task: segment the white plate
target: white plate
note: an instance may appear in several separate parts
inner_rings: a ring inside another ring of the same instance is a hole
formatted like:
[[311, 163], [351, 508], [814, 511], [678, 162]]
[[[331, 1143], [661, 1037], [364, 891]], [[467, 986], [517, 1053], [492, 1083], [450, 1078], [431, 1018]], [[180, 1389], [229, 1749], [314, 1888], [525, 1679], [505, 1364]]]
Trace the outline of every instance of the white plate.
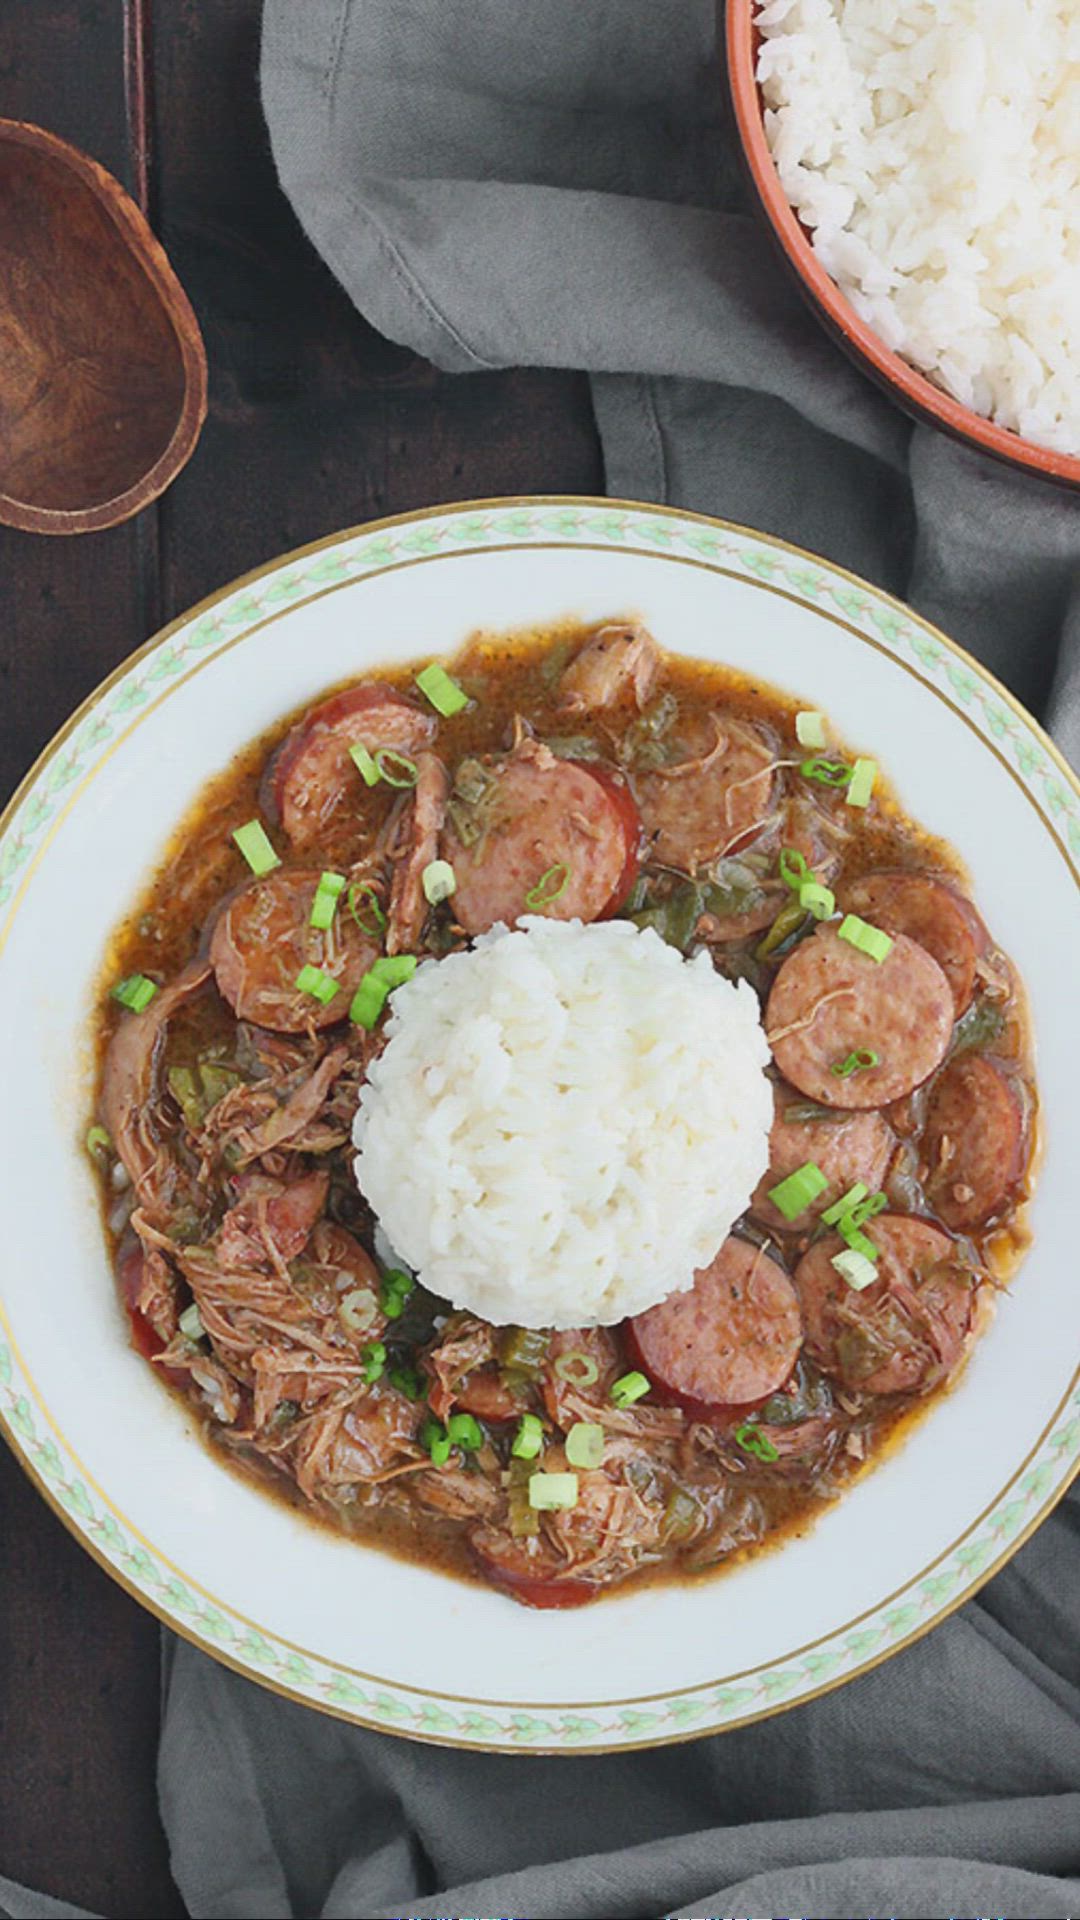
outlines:
[[[379, 1728], [486, 1750], [611, 1750], [719, 1730], [806, 1699], [886, 1657], [962, 1602], [1037, 1524], [1080, 1466], [1080, 1300], [1075, 1281], [1075, 1139], [1080, 1036], [1071, 989], [1079, 945], [1080, 785], [1032, 721], [973, 661], [887, 596], [817, 559], [736, 527], [653, 508], [594, 501], [524, 500], [436, 510], [334, 537], [228, 588], [167, 630], [115, 673], [57, 736], [0, 821], [0, 1030], [6, 1097], [0, 1105], [6, 1252], [0, 1289], [0, 1416], [16, 1453], [75, 1535], [140, 1601], [217, 1657], [284, 1694]], [[1019, 965], [1032, 999], [1046, 1137], [1032, 1254], [955, 1392], [938, 1404], [902, 1450], [857, 1486], [802, 1539], [706, 1583], [614, 1596], [579, 1612], [531, 1614], [492, 1592], [403, 1564], [310, 1525], [218, 1466], [127, 1342], [102, 1243], [91, 1172], [81, 1150], [91, 1090], [86, 1021], [106, 939], [201, 784], [243, 743], [330, 683], [388, 662], [453, 651], [472, 629], [639, 613], [665, 646], [749, 669], [828, 712], [850, 742], [877, 755], [915, 816], [959, 847], [990, 925]]]

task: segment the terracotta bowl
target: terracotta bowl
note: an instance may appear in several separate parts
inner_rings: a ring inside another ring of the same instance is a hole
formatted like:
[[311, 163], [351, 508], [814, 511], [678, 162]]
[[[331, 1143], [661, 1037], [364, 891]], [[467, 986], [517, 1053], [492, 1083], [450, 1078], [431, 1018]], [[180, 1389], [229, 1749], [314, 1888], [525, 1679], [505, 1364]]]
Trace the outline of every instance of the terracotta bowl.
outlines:
[[111, 527], [142, 509], [167, 487], [191, 455], [206, 414], [207, 368], [202, 338], [190, 305], [143, 214], [112, 175], [69, 143], [38, 127], [0, 119], [0, 522], [32, 532], [77, 533]]
[[755, 75], [759, 37], [754, 24], [754, 0], [719, 0], [718, 17], [726, 52], [728, 82], [743, 155], [764, 214], [804, 294], [822, 322], [851, 358], [907, 412], [1016, 467], [1080, 489], [1080, 457], [1068, 456], [1036, 444], [961, 405], [884, 344], [856, 312], [814, 254], [809, 233], [790, 206], [771, 156], [763, 125], [762, 102]]

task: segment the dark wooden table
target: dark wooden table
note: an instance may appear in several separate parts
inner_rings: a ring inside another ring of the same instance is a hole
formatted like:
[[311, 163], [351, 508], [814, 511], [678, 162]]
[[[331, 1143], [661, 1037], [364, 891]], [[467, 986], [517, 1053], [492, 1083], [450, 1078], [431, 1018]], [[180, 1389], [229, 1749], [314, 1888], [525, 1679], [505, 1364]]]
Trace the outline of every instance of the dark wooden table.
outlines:
[[[82, 146], [143, 199], [202, 323], [210, 361], [210, 415], [194, 459], [166, 497], [132, 524], [104, 534], [58, 539], [0, 531], [0, 804], [64, 717], [105, 673], [154, 630], [208, 592], [275, 554], [343, 526], [440, 501], [521, 492], [599, 492], [603, 480], [585, 380], [536, 370], [450, 379], [365, 325], [308, 244], [277, 184], [257, 96], [259, 0], [0, 0], [0, 115], [39, 122]], [[158, 1716], [158, 1626], [78, 1549], [0, 1447], [0, 1609], [0, 1872], [109, 1916], [182, 1914], [157, 1813], [154, 1775]]]

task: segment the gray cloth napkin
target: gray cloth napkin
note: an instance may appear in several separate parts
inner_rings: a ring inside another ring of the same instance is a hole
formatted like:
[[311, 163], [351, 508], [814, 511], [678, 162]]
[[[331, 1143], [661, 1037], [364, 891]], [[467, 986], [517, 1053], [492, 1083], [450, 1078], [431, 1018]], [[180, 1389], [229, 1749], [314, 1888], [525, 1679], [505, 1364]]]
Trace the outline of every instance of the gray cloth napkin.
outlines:
[[[263, 69], [264, 100], [280, 176], [309, 234], [362, 311], [385, 333], [455, 372], [520, 363], [589, 368], [610, 493], [714, 512], [807, 545], [896, 591], [976, 652], [1054, 727], [1060, 743], [1080, 761], [1080, 499], [1002, 468], [899, 415], [842, 357], [803, 308], [748, 208], [723, 111], [709, 0], [266, 0]], [[458, 1755], [358, 1730], [275, 1699], [166, 1635], [160, 1795], [176, 1876], [192, 1916], [509, 1914], [541, 1917], [707, 1914], [1080, 1915], [1080, 1502], [1074, 1494], [975, 1602], [882, 1668], [820, 1700], [738, 1732], [664, 1751], [595, 1759]], [[19, 1919], [78, 1911], [0, 1881], [0, 1901]]]

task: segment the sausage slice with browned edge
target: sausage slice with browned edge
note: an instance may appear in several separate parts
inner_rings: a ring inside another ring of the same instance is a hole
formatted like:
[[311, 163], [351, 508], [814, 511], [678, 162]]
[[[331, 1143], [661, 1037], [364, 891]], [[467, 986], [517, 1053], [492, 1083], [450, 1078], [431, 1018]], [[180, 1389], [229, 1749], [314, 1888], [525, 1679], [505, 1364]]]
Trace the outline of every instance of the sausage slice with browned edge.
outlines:
[[843, 911], [854, 913], [894, 935], [903, 933], [923, 946], [940, 965], [952, 990], [957, 1018], [970, 1003], [974, 987], [977, 962], [987, 945], [987, 933], [973, 905], [951, 885], [928, 874], [901, 870], [882, 870], [863, 875], [841, 888], [839, 898]]
[[[897, 935], [886, 958], [880, 963], [842, 938], [833, 926], [821, 926], [789, 955], [778, 972], [767, 1004], [766, 1035], [782, 1074], [812, 1100], [839, 1108], [877, 1108], [907, 1095], [928, 1078], [945, 1056], [953, 1029], [954, 1003], [948, 980], [939, 965], [921, 945], [904, 935]], [[835, 1070], [857, 1051], [877, 1052], [878, 1064], [844, 1076]]]
[[934, 1212], [954, 1231], [969, 1231], [983, 1224], [1001, 1208], [1023, 1173], [1025, 1134], [1024, 1111], [1014, 1084], [1000, 1066], [980, 1055], [957, 1058], [943, 1071], [929, 1094], [922, 1147], [925, 1168], [924, 1189]]
[[[365, 973], [379, 955], [379, 948], [361, 933], [349, 913], [340, 910], [326, 933], [309, 926], [311, 908], [320, 878], [318, 870], [287, 869], [250, 881], [235, 894], [214, 922], [209, 954], [219, 990], [240, 1019], [277, 1031], [298, 1032], [327, 1026], [346, 1018], [351, 998]], [[309, 964], [336, 979], [339, 990], [326, 1005], [294, 986], [298, 975]]]
[[288, 735], [271, 762], [264, 783], [263, 802], [271, 818], [279, 819], [292, 844], [300, 848], [314, 844], [345, 800], [352, 794], [358, 803], [366, 790], [350, 755], [351, 747], [363, 745], [372, 756], [384, 749], [412, 757], [432, 743], [438, 725], [434, 716], [418, 709], [389, 687], [373, 681], [343, 691], [316, 705]]
[[[775, 1109], [769, 1144], [769, 1168], [756, 1189], [749, 1207], [756, 1220], [775, 1231], [797, 1231], [809, 1227], [823, 1211], [859, 1182], [872, 1194], [882, 1186], [896, 1140], [884, 1117], [876, 1110], [854, 1110], [826, 1118], [788, 1119], [788, 1111], [799, 1111], [800, 1096], [792, 1087], [781, 1085], [774, 1090]], [[794, 1223], [781, 1214], [768, 1197], [770, 1190], [808, 1161], [814, 1163], [827, 1178], [829, 1185], [807, 1207]]]
[[805, 1319], [807, 1353], [847, 1388], [877, 1394], [926, 1392], [954, 1370], [971, 1327], [975, 1296], [974, 1276], [961, 1260], [953, 1241], [939, 1228], [919, 1217], [883, 1214], [868, 1224], [867, 1231], [878, 1251], [878, 1280], [857, 1292], [832, 1265], [832, 1257], [845, 1249], [843, 1239], [833, 1234], [815, 1244], [801, 1260], [794, 1274]]
[[507, 1592], [522, 1605], [540, 1610], [565, 1609], [582, 1605], [593, 1599], [599, 1589], [599, 1583], [574, 1576], [564, 1559], [546, 1538], [537, 1535], [515, 1538], [504, 1528], [480, 1523], [470, 1535], [470, 1545], [486, 1578]]
[[768, 817], [775, 777], [773, 750], [751, 724], [711, 714], [683, 744], [690, 750], [676, 763], [638, 774], [634, 782], [650, 860], [692, 874], [712, 860], [735, 851]]
[[559, 759], [545, 746], [529, 737], [507, 757], [486, 767], [487, 781], [478, 799], [463, 811], [452, 804], [441, 851], [454, 868], [457, 886], [451, 902], [457, 922], [470, 934], [482, 933], [500, 921], [512, 926], [520, 916], [534, 912], [562, 920], [594, 921], [614, 912], [626, 897], [636, 873], [640, 830], [636, 806], [620, 775], [602, 766]]
[[756, 1405], [778, 1390], [790, 1375], [802, 1343], [802, 1322], [796, 1289], [781, 1265], [764, 1249], [732, 1235], [724, 1243], [711, 1263], [696, 1274], [692, 1289], [674, 1295], [626, 1323], [626, 1334], [631, 1351], [660, 1394], [705, 1419], [723, 1409]]

